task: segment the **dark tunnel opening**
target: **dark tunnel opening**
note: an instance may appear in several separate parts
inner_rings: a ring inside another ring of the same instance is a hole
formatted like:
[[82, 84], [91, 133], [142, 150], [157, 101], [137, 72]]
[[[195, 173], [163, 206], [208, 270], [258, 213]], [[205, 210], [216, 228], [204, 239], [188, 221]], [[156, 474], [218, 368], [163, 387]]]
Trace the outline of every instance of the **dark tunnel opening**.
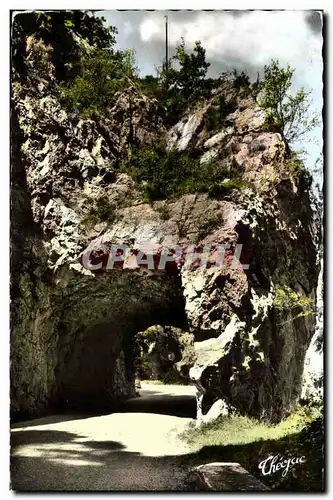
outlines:
[[[138, 331], [142, 331], [154, 325], [171, 326], [187, 331], [188, 325], [185, 309], [185, 305], [179, 277], [173, 277], [162, 280], [167, 290], [158, 297], [153, 296], [140, 301], [140, 297], [134, 296], [135, 292], [124, 298], [125, 310], [115, 312], [111, 310], [108, 316], [102, 318], [92, 326], [88, 326], [84, 332], [79, 332], [62, 366], [58, 366], [59, 390], [51, 405], [54, 412], [84, 412], [88, 414], [104, 413], [114, 411], [122, 406], [124, 401], [135, 396], [134, 337]], [[175, 404], [174, 408], [176, 412], [184, 413], [182, 409]], [[193, 408], [189, 413], [193, 414]]]

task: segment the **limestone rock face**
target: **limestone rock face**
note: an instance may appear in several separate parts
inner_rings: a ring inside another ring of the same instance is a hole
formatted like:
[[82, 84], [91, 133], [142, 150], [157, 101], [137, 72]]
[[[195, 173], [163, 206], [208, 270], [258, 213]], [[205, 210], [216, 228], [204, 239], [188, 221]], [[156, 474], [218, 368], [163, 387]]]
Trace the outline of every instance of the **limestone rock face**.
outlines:
[[214, 402], [214, 403], [209, 410], [206, 415], [204, 415], [202, 422], [206, 423], [210, 423], [216, 420], [218, 417], [223, 416], [227, 416], [229, 413], [229, 409], [227, 405], [223, 400], [220, 399]]
[[[56, 89], [37, 80], [33, 88], [16, 82], [13, 86], [12, 188], [12, 292], [11, 391], [13, 415], [34, 415], [54, 406], [108, 408], [134, 393], [133, 336], [153, 325], [167, 325], [187, 331], [194, 337], [194, 355], [191, 363], [205, 391], [204, 415], [215, 401], [221, 400], [245, 414], [279, 419], [294, 406], [300, 396], [305, 355], [314, 333], [314, 315], [293, 317], [291, 311], [278, 311], [274, 304], [274, 289], [286, 286], [314, 301], [318, 277], [308, 180], [291, 176], [287, 163], [286, 147], [279, 134], [265, 129], [263, 114], [253, 98], [243, 100], [230, 82], [224, 84], [207, 100], [188, 112], [171, 130], [165, 130], [156, 113], [155, 103], [130, 88], [118, 97], [108, 119], [97, 115], [85, 121], [62, 109]], [[178, 199], [148, 203], [143, 199], [130, 176], [119, 170], [120, 161], [127, 155], [131, 141], [146, 144], [156, 139], [178, 151], [199, 150], [202, 163], [212, 156], [217, 165], [238, 167], [245, 185], [216, 198], [203, 194], [184, 195]], [[108, 259], [107, 249], [111, 244], [132, 246], [133, 251], [160, 256], [169, 245], [179, 245], [182, 250], [179, 261], [163, 270], [120, 264], [111, 269], [89, 269], [81, 263], [84, 251], [94, 252], [98, 263]], [[224, 103], [225, 115], [219, 129], [207, 131], [204, 127], [217, 98]], [[215, 266], [220, 245], [226, 245], [223, 267]], [[191, 244], [196, 257], [188, 264], [185, 257]], [[200, 266], [205, 245], [208, 250], [206, 265]]]

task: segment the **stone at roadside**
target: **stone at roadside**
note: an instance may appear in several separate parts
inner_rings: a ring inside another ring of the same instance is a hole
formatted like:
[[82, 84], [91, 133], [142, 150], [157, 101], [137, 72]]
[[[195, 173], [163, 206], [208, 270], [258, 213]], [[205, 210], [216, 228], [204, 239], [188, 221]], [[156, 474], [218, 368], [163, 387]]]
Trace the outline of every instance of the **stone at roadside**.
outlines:
[[259, 480], [252, 475], [238, 463], [218, 463], [204, 464], [194, 468], [190, 472], [187, 479], [187, 483], [192, 491], [269, 491], [270, 489]]

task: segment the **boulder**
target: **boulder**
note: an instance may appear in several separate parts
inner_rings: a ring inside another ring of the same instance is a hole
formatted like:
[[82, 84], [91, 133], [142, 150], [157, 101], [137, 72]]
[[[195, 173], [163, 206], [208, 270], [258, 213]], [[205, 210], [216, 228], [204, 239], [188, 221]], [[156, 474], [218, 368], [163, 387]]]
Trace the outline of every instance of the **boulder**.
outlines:
[[221, 399], [219, 399], [213, 404], [207, 413], [207, 414], [203, 415], [203, 419], [202, 420], [203, 423], [210, 423], [216, 420], [218, 417], [223, 416], [227, 416], [229, 413], [229, 408], [227, 404]]
[[230, 491], [234, 492], [269, 491], [270, 489], [259, 480], [252, 475], [238, 463], [216, 463], [204, 464], [194, 468], [190, 471], [186, 481], [191, 490], [198, 491]]

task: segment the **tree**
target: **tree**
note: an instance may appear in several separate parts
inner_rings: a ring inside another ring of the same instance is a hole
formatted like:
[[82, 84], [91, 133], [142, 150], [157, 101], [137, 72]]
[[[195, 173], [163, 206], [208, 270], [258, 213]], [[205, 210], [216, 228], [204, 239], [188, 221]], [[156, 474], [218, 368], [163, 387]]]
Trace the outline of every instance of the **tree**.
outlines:
[[306, 92], [303, 87], [297, 91], [294, 96], [290, 91], [294, 70], [288, 65], [286, 69], [280, 68], [278, 60], [272, 60], [271, 64], [264, 67], [264, 78], [260, 85], [259, 104], [266, 110], [267, 114], [268, 122], [274, 125], [281, 133], [287, 143], [294, 143], [311, 130], [318, 124], [318, 120], [316, 116], [310, 117], [308, 113], [309, 101], [309, 96], [311, 92]]
[[168, 65], [164, 62], [159, 72], [159, 82], [161, 89], [161, 96], [163, 103], [166, 118], [175, 122], [187, 106], [199, 98], [203, 96], [204, 90], [207, 87], [206, 76], [210, 63], [206, 62], [206, 51], [202, 46], [200, 41], [196, 41], [191, 53], [186, 53], [185, 42], [183, 37], [181, 43], [176, 48], [176, 54], [168, 61]]
[[129, 50], [119, 51], [95, 49], [92, 53], [81, 58], [79, 65], [80, 66], [77, 77], [68, 84], [62, 87], [62, 94], [66, 99], [68, 104], [82, 112], [85, 117], [88, 117], [92, 111], [106, 112], [107, 108], [111, 106], [114, 101], [115, 93], [125, 88], [128, 84], [128, 80], [135, 77], [135, 69], [134, 65], [133, 52]]
[[104, 24], [105, 18], [91, 16], [87, 13], [79, 10], [62, 11], [26, 12], [16, 14], [12, 21], [12, 58], [14, 77], [25, 77], [26, 69], [24, 61], [27, 36], [34, 35], [36, 40], [42, 40], [44, 44], [52, 46], [52, 59], [58, 80], [67, 80], [76, 76], [75, 69], [84, 51], [83, 45], [80, 40], [97, 49], [103, 49], [111, 47], [115, 44], [115, 36], [117, 32], [116, 27], [106, 27]]
[[182, 38], [181, 44], [176, 47], [176, 54], [173, 59], [178, 62], [180, 67], [179, 70], [174, 70], [172, 75], [177, 88], [181, 91], [185, 99], [191, 98], [200, 94], [204, 86], [204, 81], [210, 63], [206, 62], [205, 56], [206, 52], [202, 46], [200, 41], [196, 41], [194, 45], [193, 50], [190, 54], [186, 53], [184, 39]]

